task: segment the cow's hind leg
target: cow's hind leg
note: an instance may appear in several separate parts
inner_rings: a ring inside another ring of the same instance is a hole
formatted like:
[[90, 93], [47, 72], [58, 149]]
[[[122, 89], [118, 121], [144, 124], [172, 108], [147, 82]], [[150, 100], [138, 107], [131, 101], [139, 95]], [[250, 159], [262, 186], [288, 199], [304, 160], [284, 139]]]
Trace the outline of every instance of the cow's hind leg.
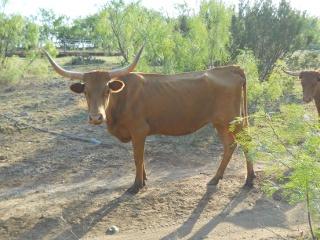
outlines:
[[247, 153], [249, 152], [244, 151], [245, 157], [246, 155], [246, 160], [247, 174], [245, 186], [249, 187], [253, 187], [253, 179], [256, 177], [254, 173], [253, 166], [253, 162], [248, 159], [248, 155]]
[[219, 180], [223, 178], [223, 175], [226, 168], [237, 145], [235, 141], [234, 135], [230, 132], [228, 128], [229, 127], [216, 125], [215, 127], [217, 130], [223, 145], [223, 157], [219, 167], [215, 175], [211, 181], [210, 180], [209, 184], [216, 185], [218, 184]]
[[235, 135], [237, 140], [239, 140], [242, 149], [245, 155], [246, 159], [246, 170], [247, 168], [246, 181], [245, 186], [250, 187], [254, 186], [253, 185], [253, 181], [255, 177], [253, 166], [253, 161], [250, 159], [249, 154], [248, 154], [251, 148], [251, 138], [249, 134], [248, 133], [246, 128], [242, 128], [239, 133]]

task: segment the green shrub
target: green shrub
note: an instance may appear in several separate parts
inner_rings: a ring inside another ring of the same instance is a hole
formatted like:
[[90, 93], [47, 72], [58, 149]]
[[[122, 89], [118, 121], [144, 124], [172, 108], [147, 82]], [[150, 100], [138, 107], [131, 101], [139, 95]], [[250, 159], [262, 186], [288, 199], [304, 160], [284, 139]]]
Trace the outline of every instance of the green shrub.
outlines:
[[314, 70], [319, 69], [320, 65], [319, 66], [320, 56], [320, 51], [318, 50], [316, 51], [298, 51], [293, 54], [292, 55], [291, 57], [287, 59], [287, 63], [290, 69], [299, 71], [302, 70]]
[[4, 66], [0, 67], [0, 82], [7, 84], [15, 84], [19, 82], [23, 71], [21, 67], [19, 67], [19, 63], [18, 58], [14, 56], [10, 58]]
[[258, 61], [250, 50], [244, 50], [236, 57], [237, 65], [241, 66], [245, 71], [247, 79], [247, 99], [248, 105], [250, 112], [255, 112], [267, 108], [277, 109], [281, 103], [281, 101], [284, 96], [288, 97], [293, 91], [294, 82], [294, 78], [287, 76], [282, 70], [282, 68], [286, 68], [285, 62], [278, 60], [276, 63], [270, 75], [266, 81], [262, 82], [259, 80], [258, 65]]
[[249, 156], [253, 159], [261, 159], [267, 163], [268, 168], [266, 172], [276, 177], [280, 181], [268, 181], [265, 185], [264, 189], [270, 195], [279, 190], [292, 203], [300, 202], [304, 203], [308, 218], [312, 239], [315, 239], [317, 232], [313, 230], [320, 226], [320, 132], [318, 118], [307, 115], [302, 107], [293, 104], [281, 106], [279, 111], [269, 113], [261, 111], [250, 117], [254, 123], [247, 130], [251, 137], [251, 142], [241, 134], [237, 136], [238, 143], [249, 150]]

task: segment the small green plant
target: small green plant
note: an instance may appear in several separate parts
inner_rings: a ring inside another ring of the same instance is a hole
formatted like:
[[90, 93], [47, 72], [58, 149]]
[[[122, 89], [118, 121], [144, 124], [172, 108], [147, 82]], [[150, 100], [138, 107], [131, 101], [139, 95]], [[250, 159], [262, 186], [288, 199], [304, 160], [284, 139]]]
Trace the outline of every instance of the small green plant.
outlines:
[[82, 55], [75, 56], [74, 55], [69, 63], [69, 64], [74, 65], [91, 64], [101, 64], [105, 63], [105, 61], [101, 59], [99, 59], [88, 54], [80, 54]]
[[249, 117], [255, 122], [250, 128], [249, 126], [250, 142], [247, 138], [243, 138], [248, 134], [238, 134], [237, 139], [238, 143], [249, 150], [249, 156], [253, 159], [263, 159], [268, 162], [269, 169], [265, 170], [270, 174], [272, 174], [280, 181], [276, 182], [270, 180], [265, 184], [264, 190], [270, 195], [281, 189], [282, 194], [288, 198], [290, 203], [302, 202], [305, 204], [311, 236], [313, 240], [319, 238], [319, 230], [315, 230], [320, 224], [320, 131], [318, 121], [305, 114], [304, 110], [301, 106], [293, 105], [280, 106], [280, 111], [268, 113], [261, 111], [254, 116]]

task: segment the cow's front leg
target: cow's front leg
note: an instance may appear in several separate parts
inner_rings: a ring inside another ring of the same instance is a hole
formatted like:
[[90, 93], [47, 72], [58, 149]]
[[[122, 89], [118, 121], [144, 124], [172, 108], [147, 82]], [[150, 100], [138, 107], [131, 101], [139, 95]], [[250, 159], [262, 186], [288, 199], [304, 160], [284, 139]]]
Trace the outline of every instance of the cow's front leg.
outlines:
[[135, 182], [134, 183], [128, 190], [129, 193], [138, 193], [140, 189], [142, 189], [145, 185], [145, 180], [147, 179], [145, 167], [144, 162], [144, 157], [145, 145], [146, 137], [147, 135], [145, 131], [141, 131], [141, 132], [133, 134], [132, 139], [133, 149], [134, 153], [134, 157], [136, 172]]
[[319, 86], [317, 88], [316, 94], [314, 96], [314, 101], [317, 109], [319, 120], [318, 120], [320, 124], [320, 84], [318, 84]]

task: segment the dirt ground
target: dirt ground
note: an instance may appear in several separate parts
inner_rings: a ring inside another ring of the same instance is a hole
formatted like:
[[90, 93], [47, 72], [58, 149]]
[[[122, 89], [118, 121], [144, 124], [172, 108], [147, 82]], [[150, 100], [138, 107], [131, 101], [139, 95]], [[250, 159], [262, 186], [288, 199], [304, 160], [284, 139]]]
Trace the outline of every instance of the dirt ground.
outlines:
[[[147, 187], [134, 196], [125, 192], [133, 184], [135, 171], [131, 143], [125, 144], [121, 143], [107, 132], [106, 126], [92, 126], [87, 124], [87, 113], [83, 103], [83, 96], [73, 95], [67, 88], [71, 81], [51, 73], [47, 79], [26, 78], [16, 86], [0, 85], [0, 239], [148, 239], [175, 240], [184, 239], [297, 239], [308, 234], [307, 217], [301, 205], [290, 205], [279, 195], [269, 198], [262, 192], [263, 181], [270, 177], [264, 174], [265, 165], [257, 159], [255, 166], [257, 176], [254, 187], [250, 189], [243, 188], [245, 171], [245, 159], [240, 148], [237, 149], [226, 171], [224, 178], [217, 187], [207, 185], [215, 173], [222, 155], [222, 147], [215, 130], [208, 126], [193, 134], [180, 137], [154, 136], [148, 138], [146, 146], [146, 167], [148, 175]], [[98, 140], [101, 144], [70, 138], [65, 135]], [[116, 225], [118, 232], [109, 231]], [[49, 133], [41, 130], [57, 132], [62, 134]]]

